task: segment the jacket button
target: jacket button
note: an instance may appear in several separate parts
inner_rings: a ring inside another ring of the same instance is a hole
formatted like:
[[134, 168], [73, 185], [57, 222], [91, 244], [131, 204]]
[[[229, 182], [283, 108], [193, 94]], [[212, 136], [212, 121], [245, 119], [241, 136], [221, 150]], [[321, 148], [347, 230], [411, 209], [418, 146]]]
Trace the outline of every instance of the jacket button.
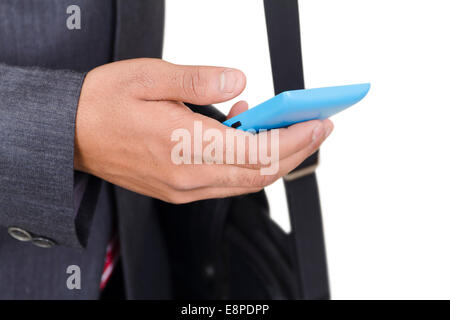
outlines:
[[57, 243], [52, 240], [47, 238], [41, 237], [35, 237], [31, 240], [34, 245], [41, 248], [51, 248], [55, 246], [56, 244]]
[[21, 241], [28, 241], [32, 240], [32, 237], [30, 233], [20, 228], [14, 227], [9, 227], [8, 230], [9, 235], [15, 239]]

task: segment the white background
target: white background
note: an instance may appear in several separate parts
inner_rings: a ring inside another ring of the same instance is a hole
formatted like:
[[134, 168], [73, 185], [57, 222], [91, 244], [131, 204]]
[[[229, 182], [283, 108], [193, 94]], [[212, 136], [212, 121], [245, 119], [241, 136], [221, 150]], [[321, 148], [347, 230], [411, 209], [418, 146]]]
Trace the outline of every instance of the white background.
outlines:
[[[334, 117], [335, 131], [323, 146], [318, 174], [326, 236], [332, 295], [334, 299], [389, 299], [450, 298], [450, 161], [449, 132], [450, 100], [449, 96], [450, 56], [450, 2], [446, 0], [371, 0], [300, 0], [301, 29], [306, 83], [307, 88], [365, 82], [372, 82], [371, 91], [361, 103]], [[262, 0], [167, 0], [164, 58], [169, 61], [182, 64], [218, 65], [239, 68], [247, 74], [248, 85], [243, 94], [232, 103], [244, 98], [253, 106], [273, 96], [273, 90]], [[278, 182], [268, 189], [273, 216], [285, 229], [289, 228], [282, 183]], [[231, 101], [218, 106], [226, 113], [231, 106]]]

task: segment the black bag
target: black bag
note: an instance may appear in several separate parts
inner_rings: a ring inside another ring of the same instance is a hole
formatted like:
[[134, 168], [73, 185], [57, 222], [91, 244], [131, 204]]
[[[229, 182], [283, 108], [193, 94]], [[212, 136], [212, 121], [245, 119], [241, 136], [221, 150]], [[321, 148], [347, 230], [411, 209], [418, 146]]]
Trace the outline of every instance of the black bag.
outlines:
[[[292, 228], [291, 234], [286, 234], [270, 219], [267, 200], [264, 192], [231, 198], [206, 200], [183, 205], [173, 205], [158, 201], [159, 216], [167, 242], [172, 275], [174, 298], [183, 299], [329, 299], [329, 294], [326, 261], [319, 198], [314, 170], [319, 156], [315, 154], [284, 178]], [[304, 89], [297, 0], [264, 0], [274, 85], [276, 94], [286, 90]], [[191, 106], [193, 110], [221, 121], [225, 121], [225, 116], [212, 107]]]

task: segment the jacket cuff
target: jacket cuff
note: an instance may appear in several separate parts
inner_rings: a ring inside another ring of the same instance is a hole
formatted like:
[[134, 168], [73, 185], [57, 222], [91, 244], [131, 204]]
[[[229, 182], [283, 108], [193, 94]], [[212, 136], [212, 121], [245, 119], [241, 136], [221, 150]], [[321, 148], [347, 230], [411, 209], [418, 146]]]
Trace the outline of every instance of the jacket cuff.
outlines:
[[[77, 218], [77, 211], [74, 204], [74, 166], [73, 168], [75, 123], [79, 97], [85, 74], [63, 70], [51, 70], [11, 66], [0, 64], [0, 225], [22, 228], [35, 236], [48, 238], [61, 245], [80, 247], [87, 242], [87, 234], [76, 229], [88, 230], [91, 219], [87, 219], [85, 214], [81, 220]], [[92, 215], [96, 203], [90, 208]]]

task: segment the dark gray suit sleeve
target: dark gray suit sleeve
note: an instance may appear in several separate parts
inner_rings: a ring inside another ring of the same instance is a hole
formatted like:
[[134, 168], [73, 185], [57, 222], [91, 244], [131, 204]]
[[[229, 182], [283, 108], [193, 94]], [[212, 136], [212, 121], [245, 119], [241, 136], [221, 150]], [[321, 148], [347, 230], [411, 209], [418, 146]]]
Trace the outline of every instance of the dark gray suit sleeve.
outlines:
[[[75, 121], [80, 92], [85, 74], [63, 70], [51, 70], [11, 66], [0, 64], [0, 225], [19, 227], [39, 236], [50, 238], [60, 244], [79, 248], [86, 244], [89, 226], [95, 206], [95, 193], [99, 188], [99, 181], [94, 181], [93, 193], [87, 199], [84, 192], [89, 186], [90, 178], [81, 174], [77, 180], [80, 185], [74, 184], [74, 171], [73, 164]], [[74, 198], [74, 190], [78, 192]]]

